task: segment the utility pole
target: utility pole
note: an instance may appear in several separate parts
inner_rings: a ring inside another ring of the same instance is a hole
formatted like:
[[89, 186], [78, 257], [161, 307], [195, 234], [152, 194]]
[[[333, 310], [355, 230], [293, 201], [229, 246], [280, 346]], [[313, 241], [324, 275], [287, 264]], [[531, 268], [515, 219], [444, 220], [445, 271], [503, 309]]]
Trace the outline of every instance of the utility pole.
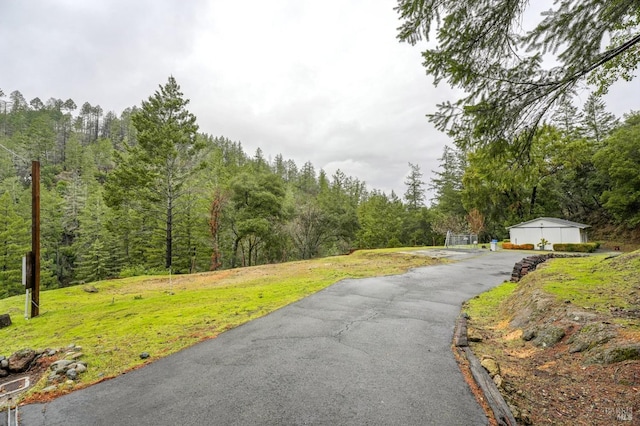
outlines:
[[40, 302], [39, 298], [40, 288], [40, 165], [39, 161], [32, 161], [32, 248], [31, 253], [32, 259], [31, 278], [31, 318], [35, 317], [39, 315], [39, 306]]
[[[39, 306], [40, 302], [39, 298], [40, 288], [40, 161], [32, 161], [31, 186], [32, 184], [32, 250], [26, 254], [23, 264], [23, 283], [26, 288], [25, 317], [26, 319], [28, 306], [29, 292], [31, 295], [31, 318], [35, 317], [39, 315]], [[14, 156], [28, 163], [29, 161], [0, 143], [0, 147]], [[6, 111], [6, 101], [5, 103], [5, 113]]]

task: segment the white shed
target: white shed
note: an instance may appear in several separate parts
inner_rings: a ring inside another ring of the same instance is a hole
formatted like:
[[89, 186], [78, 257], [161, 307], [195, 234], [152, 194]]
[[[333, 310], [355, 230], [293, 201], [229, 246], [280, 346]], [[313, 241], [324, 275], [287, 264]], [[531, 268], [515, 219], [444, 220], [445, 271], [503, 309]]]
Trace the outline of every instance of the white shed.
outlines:
[[552, 250], [553, 244], [560, 243], [587, 243], [587, 238], [586, 229], [590, 226], [566, 220], [546, 217], [541, 217], [536, 219], [521, 223], [507, 228], [510, 234], [510, 242], [514, 244], [533, 244], [536, 249], [541, 248], [537, 245], [544, 239], [548, 242], [543, 249]]

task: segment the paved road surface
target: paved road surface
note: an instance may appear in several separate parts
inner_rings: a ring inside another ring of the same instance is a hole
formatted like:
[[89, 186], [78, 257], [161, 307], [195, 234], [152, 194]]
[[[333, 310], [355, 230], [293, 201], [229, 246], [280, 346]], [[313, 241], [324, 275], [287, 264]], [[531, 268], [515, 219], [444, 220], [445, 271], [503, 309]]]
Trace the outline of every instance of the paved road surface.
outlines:
[[488, 421], [464, 381], [451, 352], [452, 333], [461, 302], [506, 280], [515, 262], [521, 259], [522, 254], [509, 252], [484, 252], [455, 255], [457, 263], [417, 269], [399, 276], [342, 281], [312, 296], [143, 368], [43, 404], [21, 406], [21, 426], [59, 425], [412, 425], [485, 425]]

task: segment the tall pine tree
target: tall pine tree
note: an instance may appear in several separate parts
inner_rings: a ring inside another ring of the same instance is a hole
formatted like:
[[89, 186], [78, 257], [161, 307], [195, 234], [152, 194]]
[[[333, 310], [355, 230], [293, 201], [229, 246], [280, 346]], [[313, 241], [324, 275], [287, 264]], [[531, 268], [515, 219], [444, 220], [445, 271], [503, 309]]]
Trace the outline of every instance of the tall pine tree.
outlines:
[[425, 182], [421, 179], [423, 175], [419, 166], [420, 165], [409, 163], [410, 171], [404, 182], [407, 188], [405, 192], [404, 197], [410, 210], [415, 210], [424, 205], [425, 199], [425, 191], [424, 186]]
[[196, 137], [197, 130], [196, 117], [186, 109], [189, 100], [184, 98], [175, 79], [172, 75], [166, 84], [160, 87], [131, 117], [137, 132], [137, 145], [126, 145], [126, 153], [106, 183], [106, 201], [111, 206], [134, 205], [154, 215], [155, 222], [163, 230], [164, 262], [165, 269], [172, 266], [173, 257], [175, 208], [177, 203], [186, 193], [185, 183], [197, 170], [199, 155], [203, 147]]

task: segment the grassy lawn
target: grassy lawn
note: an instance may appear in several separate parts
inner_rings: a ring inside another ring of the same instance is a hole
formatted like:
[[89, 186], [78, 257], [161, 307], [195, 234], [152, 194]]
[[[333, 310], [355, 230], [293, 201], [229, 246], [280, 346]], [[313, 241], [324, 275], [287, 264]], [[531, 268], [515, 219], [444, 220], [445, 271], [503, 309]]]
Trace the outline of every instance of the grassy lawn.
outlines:
[[411, 268], [430, 265], [440, 261], [410, 251], [418, 248], [405, 249], [357, 251], [351, 255], [190, 275], [138, 277], [90, 283], [98, 291], [92, 294], [84, 290], [87, 286], [77, 286], [41, 292], [40, 316], [29, 320], [24, 320], [24, 295], [0, 300], [0, 313], [10, 313], [13, 325], [0, 330], [0, 355], [9, 356], [12, 352], [25, 348], [37, 349], [66, 347], [71, 344], [80, 345], [90, 369], [81, 376], [81, 385], [86, 385], [107, 377], [111, 377], [147, 362], [140, 359], [139, 354], [144, 351], [150, 353], [152, 359], [168, 355], [204, 339], [212, 338], [224, 331], [269, 313], [346, 278], [358, 278], [402, 273]]
[[640, 287], [640, 252], [636, 251], [616, 258], [608, 258], [601, 256], [582, 258], [578, 261], [570, 259], [559, 259], [551, 264], [544, 272], [547, 282], [543, 287], [544, 291], [556, 295], [559, 300], [568, 301], [575, 305], [592, 309], [601, 312], [608, 312], [612, 308], [629, 309], [633, 300], [628, 296]]

